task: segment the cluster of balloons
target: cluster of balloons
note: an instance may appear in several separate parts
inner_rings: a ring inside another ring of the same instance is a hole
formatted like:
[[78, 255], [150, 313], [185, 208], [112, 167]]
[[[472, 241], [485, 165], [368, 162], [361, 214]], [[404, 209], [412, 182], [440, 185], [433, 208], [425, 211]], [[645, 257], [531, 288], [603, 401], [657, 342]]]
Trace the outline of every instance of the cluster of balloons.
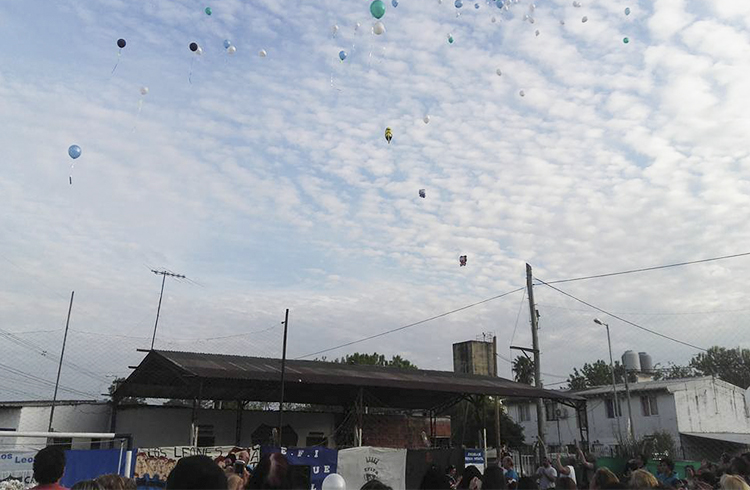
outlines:
[[[378, 20], [384, 16], [386, 9], [385, 3], [381, 0], [374, 0], [370, 5], [370, 11], [372, 15], [377, 21], [373, 25], [372, 32], [377, 35], [382, 35], [386, 31], [385, 26], [382, 21]], [[399, 2], [394, 2], [394, 8]]]
[[226, 51], [230, 56], [236, 52], [236, 47], [232, 44], [230, 40], [224, 40], [223, 44]]
[[460, 267], [463, 267], [467, 265], [467, 255], [462, 255], [459, 257], [459, 261]]
[[419, 189], [419, 197], [422, 198], [426, 198], [426, 190], [424, 189]]

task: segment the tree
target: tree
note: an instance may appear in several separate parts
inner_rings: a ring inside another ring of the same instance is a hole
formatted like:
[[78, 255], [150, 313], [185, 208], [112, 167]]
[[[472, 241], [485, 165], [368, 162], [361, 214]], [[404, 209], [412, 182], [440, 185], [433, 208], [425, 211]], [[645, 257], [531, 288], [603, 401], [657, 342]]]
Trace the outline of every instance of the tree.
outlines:
[[[350, 354], [338, 359], [336, 359], [332, 362], [353, 365], [367, 365], [389, 367], [393, 367], [403, 369], [418, 369], [417, 366], [410, 361], [401, 357], [400, 355], [393, 355], [389, 361], [384, 355], [375, 352], [372, 354], [361, 353], [355, 352], [354, 354]], [[326, 360], [324, 357], [322, 360]]]
[[524, 356], [517, 356], [512, 363], [512, 369], [514, 373], [514, 379], [516, 382], [533, 385], [535, 381], [534, 371], [535, 373], [534, 362], [530, 359]]
[[695, 370], [698, 375], [711, 376], [715, 376], [729, 383], [736, 385], [743, 389], [750, 387], [750, 349], [729, 349], [717, 346], [713, 346], [703, 353], [700, 353], [694, 356], [689, 363], [689, 367]]
[[656, 380], [667, 379], [665, 380], [676, 379], [681, 379], [699, 376], [692, 367], [678, 365], [670, 362], [667, 368], [660, 369], [655, 373], [654, 378]]
[[[570, 389], [577, 390], [581, 390], [597, 386], [607, 385], [612, 383], [612, 370], [609, 364], [602, 360], [598, 360], [591, 364], [585, 363], [580, 371], [576, 368], [573, 369], [573, 373], [569, 375], [568, 382]], [[614, 365], [616, 383], [624, 383], [625, 369], [617, 360]]]
[[[463, 401], [453, 406], [448, 413], [451, 419], [451, 437], [453, 446], [480, 447], [479, 433], [484, 427], [483, 422], [486, 423], [488, 446], [497, 447], [495, 424], [495, 415], [494, 400], [490, 397], [480, 397], [478, 401], [479, 411], [476, 405], [467, 401]], [[523, 428], [512, 420], [505, 412], [501, 410], [500, 425], [502, 442], [513, 448], [518, 448], [524, 444]], [[484, 421], [481, 415], [484, 411]]]
[[[118, 402], [122, 405], [141, 405], [146, 404], [145, 398], [137, 397], [124, 397]], [[127, 378], [119, 377], [114, 379], [108, 389], [108, 392], [111, 397], [119, 387]]]

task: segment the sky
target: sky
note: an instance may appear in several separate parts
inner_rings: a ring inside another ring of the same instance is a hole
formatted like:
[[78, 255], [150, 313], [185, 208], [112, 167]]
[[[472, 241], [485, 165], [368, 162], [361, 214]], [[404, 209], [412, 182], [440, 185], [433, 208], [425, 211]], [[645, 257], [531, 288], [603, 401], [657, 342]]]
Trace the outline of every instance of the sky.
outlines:
[[[510, 377], [511, 345], [530, 346], [529, 308], [524, 294], [526, 262], [539, 280], [549, 281], [747, 252], [750, 164], [747, 136], [750, 132], [750, 4], [733, 0], [582, 1], [580, 8], [565, 0], [517, 1], [502, 9], [494, 3], [465, 1], [459, 10], [449, 0], [387, 0], [383, 35], [375, 35], [368, 1], [328, 0], [324, 2], [216, 1], [29, 0], [0, 3], [0, 345], [0, 390], [4, 399], [51, 398], [71, 291], [75, 291], [61, 383], [67, 398], [100, 396], [114, 377], [127, 375], [150, 345], [162, 279], [150, 269], [168, 270], [188, 278], [166, 280], [155, 348], [280, 357], [283, 314], [289, 308], [289, 358], [339, 357], [356, 351], [405, 356], [422, 368], [452, 370], [451, 344], [491, 334], [498, 337], [499, 374]], [[750, 272], [750, 257], [736, 258], [658, 271], [558, 284], [559, 289], [636, 324], [701, 348], [748, 346], [746, 278]], [[625, 350], [648, 351], [660, 365], [688, 362], [700, 350], [646, 332], [540, 284], [535, 287], [545, 385], [560, 387], [573, 367], [608, 357], [606, 334], [593, 318], [610, 323], [615, 359]], [[344, 348], [325, 350], [506, 293], [510, 294], [453, 314]], [[73, 143], [83, 150], [73, 169], [67, 150]], [[202, 56], [189, 51], [191, 41], [201, 46]], [[383, 138], [386, 126], [394, 132], [390, 144]]]

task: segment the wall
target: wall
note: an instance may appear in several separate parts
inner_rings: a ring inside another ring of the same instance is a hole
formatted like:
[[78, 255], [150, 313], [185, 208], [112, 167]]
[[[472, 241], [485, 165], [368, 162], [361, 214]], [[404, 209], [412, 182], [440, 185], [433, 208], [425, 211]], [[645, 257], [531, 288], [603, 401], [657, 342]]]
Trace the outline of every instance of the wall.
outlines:
[[679, 409], [677, 415], [678, 428], [680, 432], [719, 432], [750, 433], [750, 422], [744, 397], [744, 393], [740, 388], [719, 380], [705, 380], [700, 383], [689, 385], [674, 393], [675, 400]]
[[454, 372], [461, 373], [496, 376], [497, 372], [496, 348], [494, 342], [473, 341], [464, 342], [453, 344], [453, 360]]

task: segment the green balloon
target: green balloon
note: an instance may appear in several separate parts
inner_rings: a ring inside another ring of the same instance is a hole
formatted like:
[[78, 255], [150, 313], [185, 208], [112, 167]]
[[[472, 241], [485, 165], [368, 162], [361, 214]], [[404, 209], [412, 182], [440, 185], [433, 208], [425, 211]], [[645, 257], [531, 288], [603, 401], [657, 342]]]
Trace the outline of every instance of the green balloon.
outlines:
[[386, 7], [382, 0], [374, 0], [370, 6], [370, 11], [373, 16], [377, 19], [382, 18], [385, 13]]
[[624, 38], [623, 39], [623, 43], [627, 44], [629, 43], [629, 39], [630, 38], [626, 37]]
[[449, 44], [452, 44], [454, 42], [454, 38], [451, 36], [449, 36], [448, 39]]
[[212, 9], [210, 7], [206, 7], [205, 9], [205, 13], [210, 16], [212, 13]]

